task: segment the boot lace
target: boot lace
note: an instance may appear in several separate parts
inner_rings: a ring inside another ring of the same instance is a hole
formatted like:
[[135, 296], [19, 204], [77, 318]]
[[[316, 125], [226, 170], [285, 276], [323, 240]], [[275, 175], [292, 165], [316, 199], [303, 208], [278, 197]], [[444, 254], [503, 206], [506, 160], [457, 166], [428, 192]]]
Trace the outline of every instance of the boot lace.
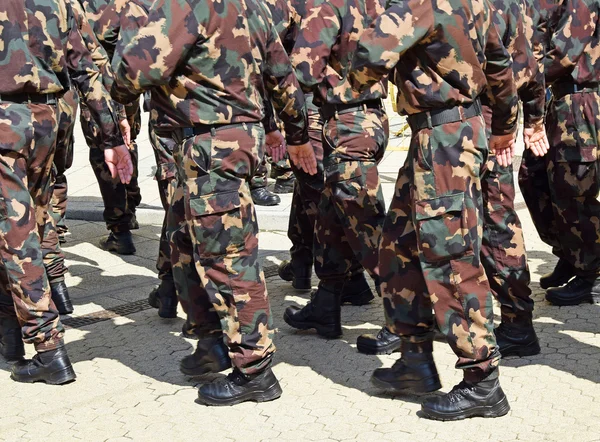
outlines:
[[452, 389], [448, 394], [448, 398], [450, 402], [455, 403], [460, 401], [464, 398], [471, 394], [475, 387], [469, 384], [464, 381], [462, 381]]

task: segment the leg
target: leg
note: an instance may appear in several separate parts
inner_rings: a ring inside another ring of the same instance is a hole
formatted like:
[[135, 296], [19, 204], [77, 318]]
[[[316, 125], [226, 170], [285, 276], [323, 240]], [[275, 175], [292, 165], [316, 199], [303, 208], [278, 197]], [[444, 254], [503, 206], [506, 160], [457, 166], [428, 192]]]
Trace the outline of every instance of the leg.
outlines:
[[267, 159], [264, 155], [254, 175], [250, 178], [249, 183], [252, 199], [254, 204], [264, 206], [272, 206], [280, 203], [280, 197], [271, 192], [267, 188], [268, 181], [267, 174], [268, 176]]

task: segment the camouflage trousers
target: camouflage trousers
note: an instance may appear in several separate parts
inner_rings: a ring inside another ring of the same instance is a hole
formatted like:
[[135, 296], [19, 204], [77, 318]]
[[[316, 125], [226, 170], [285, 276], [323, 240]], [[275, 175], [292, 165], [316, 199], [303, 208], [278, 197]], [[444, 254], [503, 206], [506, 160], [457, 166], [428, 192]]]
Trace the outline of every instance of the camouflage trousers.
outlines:
[[413, 131], [409, 155], [398, 176], [394, 196], [383, 227], [379, 261], [384, 308], [387, 326], [391, 331], [416, 343], [430, 341], [434, 322], [432, 307], [438, 324], [458, 358], [457, 367], [465, 370], [465, 380], [478, 381], [497, 366], [500, 358], [493, 331], [493, 297], [480, 257], [483, 219], [481, 171], [488, 153], [484, 119], [478, 116], [467, 120]]
[[520, 172], [519, 181], [524, 197], [541, 239], [552, 247], [554, 254], [574, 266], [577, 274], [583, 277], [596, 277], [600, 275], [600, 203], [598, 199], [600, 187], [598, 145], [598, 135], [600, 127], [600, 95], [595, 92], [581, 92], [551, 101], [546, 124], [550, 150], [544, 159], [538, 159], [526, 150]]
[[251, 190], [267, 187], [268, 183], [268, 164], [272, 165], [270, 174], [272, 179], [277, 179], [288, 180], [294, 177], [294, 171], [292, 168], [290, 160], [287, 158], [278, 162], [273, 162], [270, 156], [264, 155], [255, 174], [250, 181], [250, 186]]
[[167, 224], [169, 208], [177, 186], [177, 166], [173, 154], [176, 142], [170, 137], [161, 137], [156, 134], [152, 124], [149, 124], [149, 139], [153, 149], [156, 161], [157, 168], [155, 178], [157, 182], [162, 205], [165, 211], [159, 245], [159, 253], [156, 266], [159, 273], [159, 279], [173, 279], [170, 252], [171, 246], [167, 234]]
[[177, 293], [196, 334], [201, 335], [222, 333], [234, 366], [248, 374], [260, 371], [269, 365], [274, 351], [272, 319], [263, 270], [258, 259], [258, 224], [248, 185], [259, 164], [264, 143], [264, 130], [261, 124], [242, 123], [208, 128], [206, 132], [184, 140], [176, 145], [174, 154], [178, 167], [178, 183], [168, 216], [168, 236], [172, 245], [171, 260]]
[[379, 277], [378, 262], [378, 251], [385, 214], [385, 206], [377, 166], [384, 154], [388, 139], [389, 130], [387, 116], [383, 110], [362, 109], [355, 111], [342, 113], [324, 122], [323, 137], [325, 184], [319, 203], [319, 213], [316, 221], [314, 250], [315, 258], [315, 271], [321, 281], [341, 281], [352, 275], [362, 272], [364, 268], [378, 284]]
[[73, 134], [78, 103], [77, 92], [70, 89], [58, 102], [58, 134], [52, 171], [51, 192], [52, 193], [49, 214], [44, 230], [42, 241], [43, 259], [49, 281], [61, 281], [68, 270], [65, 264], [65, 257], [60, 246], [58, 234], [60, 229], [66, 229], [64, 222], [67, 205], [67, 179], [65, 175], [66, 170], [71, 167], [73, 160]]
[[[481, 180], [483, 204], [483, 231], [481, 253], [481, 259], [493, 294], [500, 304], [502, 322], [531, 323], [534, 304], [531, 298], [530, 278], [522, 226], [514, 205], [515, 195], [515, 186], [512, 166], [504, 167], [499, 165], [495, 156], [490, 153], [483, 167]], [[482, 106], [489, 139], [491, 132], [492, 110], [487, 106]]]
[[24, 342], [34, 344], [37, 351], [53, 350], [62, 343], [64, 329], [55, 306], [51, 299], [50, 288], [43, 262], [40, 239], [49, 214], [51, 171], [57, 135], [57, 110], [55, 106], [32, 104], [0, 103], [0, 193], [2, 200], [0, 206], [0, 252], [2, 259], [0, 279], [4, 291], [12, 296], [12, 306], [5, 295], [0, 303], [0, 316], [17, 316], [21, 325]]
[[105, 208], [103, 215], [108, 229], [115, 232], [128, 231], [137, 227], [135, 212], [141, 201], [141, 196], [138, 184], [138, 159], [137, 144], [133, 142], [139, 133], [141, 125], [141, 115], [139, 109], [132, 115], [128, 116], [132, 133], [132, 146], [130, 151], [134, 167], [134, 174], [129, 184], [123, 184], [117, 179], [112, 178], [108, 167], [105, 163], [103, 150], [99, 148], [98, 141], [99, 131], [92, 119], [89, 110], [84, 102], [80, 102], [80, 118], [83, 132], [87, 143], [90, 148], [89, 160], [98, 182]]
[[313, 267], [313, 249], [315, 234], [315, 227], [321, 195], [324, 189], [323, 147], [322, 143], [323, 123], [318, 110], [312, 103], [311, 96], [307, 96], [307, 103], [309, 126], [309, 135], [317, 160], [317, 173], [311, 176], [294, 165], [291, 165], [297, 180], [294, 186], [288, 229], [288, 237], [292, 243], [290, 251], [291, 259], [295, 266], [302, 267]]

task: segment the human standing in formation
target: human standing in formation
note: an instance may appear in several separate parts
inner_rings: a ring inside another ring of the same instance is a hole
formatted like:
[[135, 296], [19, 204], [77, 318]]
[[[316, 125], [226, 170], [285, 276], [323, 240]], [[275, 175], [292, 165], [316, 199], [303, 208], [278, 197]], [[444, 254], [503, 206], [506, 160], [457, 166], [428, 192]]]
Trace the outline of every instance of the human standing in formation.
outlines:
[[[328, 339], [342, 336], [341, 305], [364, 305], [375, 299], [365, 271], [383, 301], [386, 324], [377, 335], [361, 335], [357, 341], [358, 352], [369, 354], [401, 353], [393, 367], [374, 370], [371, 381], [379, 387], [406, 393], [430, 393], [442, 387], [433, 358], [433, 338], [441, 333], [456, 355], [464, 379], [446, 394], [424, 399], [423, 417], [441, 420], [503, 416], [511, 407], [500, 385], [500, 357], [535, 355], [541, 350], [533, 325], [533, 306], [523, 233], [514, 205], [515, 190], [512, 167], [520, 99], [523, 108], [525, 152], [518, 180], [538, 232], [559, 259], [556, 270], [540, 279], [548, 301], [559, 306], [592, 301], [600, 292], [597, 120], [600, 106], [597, 68], [599, 0], [414, 0], [385, 2], [378, 0], [225, 0], [221, 2], [162, 0], [0, 0], [2, 28], [3, 58], [20, 62], [0, 64], [0, 110], [2, 114], [0, 156], [1, 195], [0, 350], [5, 358], [17, 361], [10, 376], [21, 382], [66, 383], [76, 378], [63, 344], [59, 314], [73, 311], [66, 289], [58, 235], [64, 232], [64, 172], [68, 166], [74, 109], [73, 91], [77, 89], [94, 169], [103, 190], [109, 236], [102, 246], [118, 253], [135, 253], [130, 230], [136, 228], [135, 209], [140, 200], [135, 171], [140, 95], [150, 115], [150, 136], [157, 161], [157, 178], [165, 212], [157, 266], [160, 282], [148, 299], [162, 317], [176, 317], [179, 302], [187, 316], [183, 335], [197, 339], [196, 350], [179, 362], [185, 375], [200, 376], [233, 368], [228, 376], [200, 384], [198, 402], [209, 406], [276, 400], [283, 392], [271, 368], [275, 353], [274, 328], [264, 275], [258, 259], [258, 227], [253, 204], [270, 204], [270, 196], [257, 191], [266, 153], [281, 166], [287, 160], [296, 178], [288, 234], [292, 242], [291, 259], [280, 264], [279, 275], [299, 290], [311, 290], [313, 265], [320, 284], [305, 307], [288, 307], [283, 320], [295, 329], [312, 329]], [[389, 80], [398, 87], [397, 110], [407, 116], [412, 135], [407, 161], [399, 172], [391, 205], [386, 212], [377, 167], [386, 149], [389, 128], [383, 102]], [[34, 344], [38, 353], [33, 360], [23, 360], [23, 342]], [[500, 301], [501, 325], [493, 329], [493, 297]], [[48, 39], [24, 45], [32, 32], [44, 32]], [[53, 182], [57, 220], [49, 219]], [[50, 276], [63, 283], [51, 297]], [[41, 10], [49, 27], [33, 20]], [[553, 93], [546, 104], [546, 85]]]

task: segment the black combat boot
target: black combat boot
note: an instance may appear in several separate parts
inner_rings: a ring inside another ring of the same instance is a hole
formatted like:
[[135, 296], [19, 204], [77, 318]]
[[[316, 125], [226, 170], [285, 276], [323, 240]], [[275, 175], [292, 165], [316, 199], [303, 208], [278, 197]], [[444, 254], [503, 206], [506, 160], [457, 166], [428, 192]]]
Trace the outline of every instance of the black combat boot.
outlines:
[[582, 303], [594, 303], [594, 297], [600, 296], [600, 278], [592, 279], [583, 278], [578, 276], [569, 282], [566, 286], [558, 288], [551, 288], [546, 291], [546, 300], [552, 304], [558, 306], [569, 306], [578, 305]]
[[16, 317], [2, 317], [0, 320], [0, 353], [6, 361], [14, 361], [22, 359], [25, 354], [24, 344], [22, 338], [21, 327]]
[[100, 241], [100, 247], [107, 251], [111, 251], [121, 255], [131, 255], [135, 254], [136, 250], [131, 232], [129, 231], [125, 231], [121, 232], [111, 232], [108, 237], [105, 238]]
[[346, 281], [342, 290], [341, 301], [342, 304], [350, 304], [356, 306], [360, 306], [368, 304], [374, 299], [373, 293], [363, 272], [362, 272], [353, 276], [347, 281]]
[[231, 361], [229, 357], [227, 346], [223, 343], [223, 335], [215, 337], [199, 339], [194, 353], [183, 358], [180, 363], [180, 371], [184, 374], [190, 376], [201, 376], [210, 373], [218, 373], [231, 367]]
[[278, 268], [278, 273], [281, 279], [292, 282], [292, 287], [298, 290], [310, 290], [312, 287], [311, 279], [312, 273], [312, 266], [300, 265], [295, 265], [293, 261], [288, 261], [286, 260], [281, 263]]
[[283, 194], [292, 193], [294, 189], [294, 185], [296, 181], [296, 179], [293, 175], [290, 179], [285, 179], [277, 178], [274, 187], [274, 193], [279, 194]]
[[38, 353], [30, 360], [23, 360], [16, 363], [11, 370], [11, 379], [18, 382], [31, 383], [41, 381], [53, 385], [59, 385], [67, 383], [74, 380], [76, 376], [64, 346], [57, 347], [57, 349]]
[[393, 334], [385, 325], [376, 335], [370, 334], [366, 334], [360, 335], [357, 339], [357, 349], [360, 353], [374, 355], [390, 354], [397, 351], [400, 351], [401, 345], [401, 340], [400, 336]]
[[212, 406], [229, 406], [248, 401], [263, 402], [274, 400], [281, 396], [282, 390], [277, 379], [271, 369], [269, 368], [259, 373], [249, 376], [242, 373], [236, 368], [228, 376], [218, 379], [211, 383], [200, 385], [197, 403]]
[[264, 206], [271, 206], [278, 205], [281, 201], [279, 196], [271, 192], [265, 187], [255, 189], [251, 190], [251, 196], [253, 201], [255, 205]]
[[148, 302], [151, 306], [158, 309], [158, 315], [163, 318], [177, 318], [177, 313], [178, 299], [174, 282], [171, 278], [162, 279], [159, 286], [155, 287], [149, 295]]
[[311, 300], [305, 307], [301, 308], [293, 306], [288, 307], [285, 312], [284, 317], [285, 322], [291, 326], [298, 329], [316, 329], [318, 334], [327, 338], [336, 338], [342, 336], [341, 321], [341, 303], [340, 305], [341, 294], [339, 288], [341, 284], [333, 285], [335, 284], [320, 283], [319, 288], [311, 295]]
[[503, 322], [494, 330], [498, 347], [502, 357], [515, 356], [519, 357], [537, 355], [541, 351], [538, 339], [536, 333], [530, 320], [517, 323], [513, 323]]
[[468, 383], [464, 380], [456, 386], [447, 394], [426, 399], [423, 403], [421, 410], [425, 417], [431, 419], [444, 421], [459, 420], [472, 417], [499, 417], [507, 414], [510, 409], [508, 401], [500, 386], [497, 373], [497, 369], [495, 372], [484, 380], [476, 383]]
[[375, 370], [371, 378], [371, 382], [376, 386], [380, 388], [415, 394], [423, 394], [432, 392], [441, 388], [441, 384], [435, 363], [432, 356], [433, 344], [431, 340], [418, 343], [411, 343], [403, 338], [401, 350], [402, 354], [400, 359], [390, 368], [380, 368]]
[[575, 276], [575, 269], [567, 260], [563, 259], [559, 259], [554, 270], [551, 272], [540, 277], [540, 288], [547, 289], [553, 287], [560, 287], [568, 283]]
[[59, 281], [50, 281], [51, 293], [51, 297], [56, 306], [56, 307], [60, 315], [70, 314], [73, 313], [73, 306], [69, 296], [68, 289], [64, 280]]

